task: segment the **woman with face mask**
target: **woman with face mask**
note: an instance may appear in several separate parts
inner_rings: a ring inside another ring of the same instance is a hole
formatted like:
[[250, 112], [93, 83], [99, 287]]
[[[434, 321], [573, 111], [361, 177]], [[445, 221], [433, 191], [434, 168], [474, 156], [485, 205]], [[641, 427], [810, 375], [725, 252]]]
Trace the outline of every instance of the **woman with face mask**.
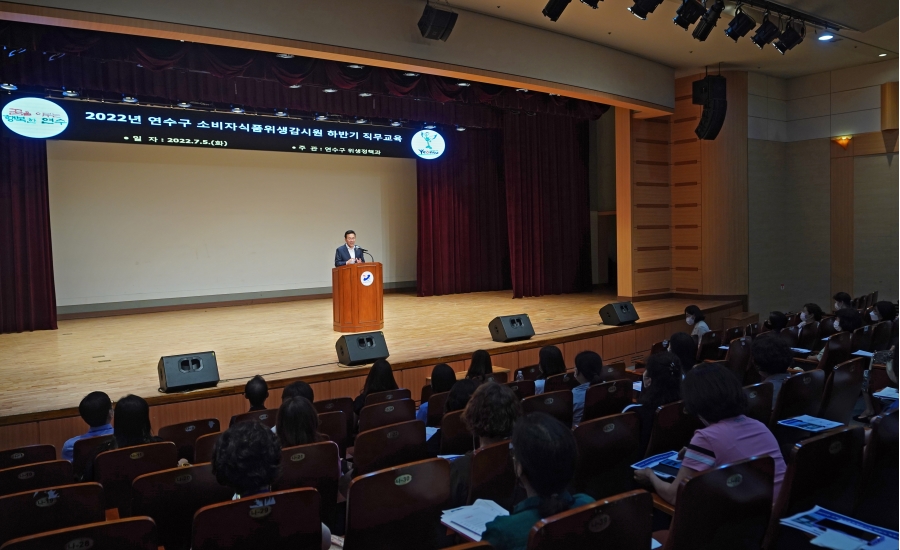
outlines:
[[[858, 311], [854, 308], [844, 308], [836, 312], [836, 316], [832, 319], [823, 322], [833, 322], [835, 333], [846, 332], [851, 333], [862, 326], [862, 318]], [[827, 346], [823, 346], [823, 349], [815, 356], [811, 356], [808, 358], [820, 361]]]
[[873, 309], [869, 313], [871, 322], [874, 324], [883, 321], [891, 321], [896, 317], [894, 313], [894, 307], [892, 303], [887, 301], [880, 301], [875, 304]]
[[823, 310], [816, 304], [812, 303], [808, 303], [803, 306], [800, 316], [801, 321], [798, 325], [798, 330], [802, 329], [805, 326], [821, 321], [823, 314]]
[[694, 305], [691, 305], [685, 308], [686, 323], [690, 326], [692, 326], [691, 336], [695, 337], [699, 340], [703, 334], [710, 331], [709, 326], [704, 322], [705, 316], [698, 306]]
[[833, 305], [835, 313], [842, 309], [848, 308], [852, 308], [852, 298], [848, 293], [844, 292], [838, 292], [832, 297], [835, 301]]

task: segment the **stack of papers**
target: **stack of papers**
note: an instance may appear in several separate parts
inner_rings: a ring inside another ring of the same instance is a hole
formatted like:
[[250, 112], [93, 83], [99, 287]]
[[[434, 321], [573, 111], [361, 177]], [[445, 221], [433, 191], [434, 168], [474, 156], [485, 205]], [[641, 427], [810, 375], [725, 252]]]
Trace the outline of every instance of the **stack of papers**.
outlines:
[[444, 511], [441, 518], [442, 524], [470, 540], [479, 542], [486, 528], [486, 524], [498, 517], [510, 515], [508, 511], [491, 500], [477, 499], [474, 504]]
[[811, 350], [803, 348], [796, 347], [792, 347], [791, 350], [796, 353], [809, 355], [810, 353], [811, 355]]
[[778, 421], [779, 424], [815, 433], [821, 432], [843, 426], [843, 424], [824, 419], [806, 415], [802, 415], [792, 418]]
[[898, 400], [898, 388], [887, 387], [873, 394], [876, 398], [891, 400]]
[[638, 470], [648, 468], [652, 469], [660, 479], [669, 480], [675, 478], [682, 462], [678, 460], [678, 451], [671, 451], [650, 457], [631, 465], [633, 469]]
[[864, 549], [881, 550], [898, 548], [898, 531], [893, 531], [868, 524], [846, 516], [832, 512], [817, 505], [811, 510], [780, 520], [781, 524], [815, 535], [811, 542], [814, 545], [835, 550], [853, 550]]
[[868, 352], [863, 350], [859, 350], [854, 352], [853, 351], [852, 355], [866, 357], [873, 357], [875, 354], [872, 352]]

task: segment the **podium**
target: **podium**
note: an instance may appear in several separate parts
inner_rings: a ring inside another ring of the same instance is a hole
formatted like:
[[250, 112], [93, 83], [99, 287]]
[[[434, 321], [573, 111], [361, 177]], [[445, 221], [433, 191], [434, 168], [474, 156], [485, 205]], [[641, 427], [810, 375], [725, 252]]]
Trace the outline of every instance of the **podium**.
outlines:
[[351, 264], [334, 268], [332, 272], [333, 296], [333, 330], [337, 332], [365, 332], [383, 329], [383, 297], [382, 264], [375, 262], [370, 263]]

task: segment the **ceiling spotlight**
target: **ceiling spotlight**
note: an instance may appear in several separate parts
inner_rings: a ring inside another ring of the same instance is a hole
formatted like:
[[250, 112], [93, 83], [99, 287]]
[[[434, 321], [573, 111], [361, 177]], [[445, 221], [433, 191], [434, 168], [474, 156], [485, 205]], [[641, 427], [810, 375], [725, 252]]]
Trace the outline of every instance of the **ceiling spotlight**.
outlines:
[[833, 34], [826, 33], [818, 37], [819, 42], [820, 41], [830, 41], [834, 39], [835, 38]]
[[289, 88], [293, 89], [297, 89], [301, 87], [301, 84], [292, 84], [294, 85], [290, 85]]
[[277, 58], [286, 59], [290, 59], [296, 57], [292, 54], [283, 53], [279, 53], [275, 55]]
[[65, 97], [74, 98], [79, 96], [79, 92], [71, 90], [67, 90], [63, 88], [62, 95]]
[[232, 107], [231, 112], [237, 114], [241, 114], [245, 113], [245, 110], [243, 108], [239, 107]]
[[631, 13], [642, 20], [646, 20], [648, 14], [654, 12], [656, 8], [661, 4], [663, 0], [635, 0], [633, 6], [628, 8]]
[[778, 41], [773, 44], [776, 50], [783, 55], [785, 52], [790, 50], [802, 42], [805, 35], [805, 24], [801, 25], [801, 30], [798, 32], [793, 23], [793, 20], [789, 20]]
[[737, 43], [737, 40], [745, 35], [756, 26], [755, 20], [743, 12], [741, 8], [738, 8], [736, 12], [735, 16], [725, 31], [726, 36], [727, 36]]
[[425, 130], [426, 129], [432, 130], [436, 128], [436, 125], [434, 124], [426, 123], [424, 126]]
[[178, 105], [176, 106], [183, 108], [189, 108], [192, 106], [190, 102], [180, 102], [176, 104]]
[[466, 128], [461, 126], [457, 126], [456, 129], [459, 132], [463, 132], [467, 129]]
[[338, 91], [337, 89], [333, 88], [326, 88], [322, 90], [325, 93], [334, 93]]
[[401, 126], [401, 122], [397, 121], [391, 121], [390, 125], [393, 127], [399, 127]]
[[714, 27], [715, 27], [720, 16], [725, 7], [723, 0], [717, 0], [706, 12], [701, 18], [699, 22], [694, 29], [692, 36], [701, 42], [706, 40]]
[[472, 85], [468, 82], [461, 81], [456, 84], [460, 87], [469, 87]]
[[675, 24], [686, 30], [693, 24], [706, 12], [705, 7], [698, 0], [683, 0], [681, 5], [676, 12], [676, 16], [673, 20]]
[[777, 25], [770, 21], [768, 12], [766, 12], [763, 18], [763, 22], [751, 38], [751, 40], [759, 49], [763, 49], [765, 45], [766, 45], [779, 37], [780, 31]]
[[132, 96], [123, 96], [122, 102], [130, 104], [134, 104], [138, 103], [138, 99]]
[[364, 66], [359, 64], [349, 64], [348, 63], [347, 68], [356, 69], [360, 69], [364, 68]]
[[369, 97], [373, 95], [372, 93], [366, 92], [362, 92], [358, 94], [360, 98], [361, 97]]
[[327, 115], [316, 115], [315, 118], [315, 120], [320, 121], [325, 121], [328, 119]]
[[518, 88], [514, 91], [526, 93], [530, 91], [529, 90], [525, 88]]
[[276, 110], [275, 113], [276, 116], [281, 117], [286, 117], [288, 114], [286, 110]]
[[368, 122], [367, 119], [363, 118], [358, 118], [353, 121], [357, 124], [363, 124]]
[[592, 8], [593, 9], [598, 9], [598, 5], [600, 0], [580, 0], [582, 3]]
[[1, 84], [0, 85], [0, 89], [2, 89], [8, 91], [15, 91], [18, 89], [16, 85], [9, 83], [3, 83]]
[[415, 77], [419, 76], [419, 73], [411, 72], [405, 72], [404, 71], [403, 76], [410, 77]]
[[568, 5], [571, 0], [549, 0], [545, 7], [543, 8], [542, 13], [545, 17], [549, 18], [551, 21], [556, 22]]

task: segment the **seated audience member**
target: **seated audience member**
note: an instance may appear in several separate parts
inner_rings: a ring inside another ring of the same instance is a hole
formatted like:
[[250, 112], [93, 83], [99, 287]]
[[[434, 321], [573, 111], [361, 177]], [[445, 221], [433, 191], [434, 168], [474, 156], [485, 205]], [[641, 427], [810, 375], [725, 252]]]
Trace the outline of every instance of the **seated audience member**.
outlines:
[[812, 303], [808, 303], [804, 305], [800, 314], [800, 323], [797, 325], [799, 330], [805, 326], [822, 320], [823, 312], [821, 308], [816, 304]]
[[575, 473], [577, 447], [571, 429], [556, 419], [544, 413], [531, 413], [519, 419], [514, 426], [511, 444], [515, 471], [528, 497], [516, 505], [509, 516], [501, 516], [488, 523], [481, 539], [497, 550], [526, 550], [530, 529], [537, 521], [555, 514], [594, 502], [590, 496], [583, 494], [572, 495], [566, 490]]
[[[444, 363], [435, 366], [432, 371], [431, 376], [432, 395], [450, 391], [456, 381], [456, 374], [450, 366]], [[416, 415], [416, 419], [427, 423], [428, 411], [428, 402], [426, 401], [421, 403]]]
[[[898, 408], [898, 400], [894, 399], [890, 399], [882, 400], [878, 398], [874, 398], [871, 394], [884, 388], [877, 387], [869, 388], [868, 384], [872, 383], [871, 378], [867, 378], [864, 383], [862, 394], [865, 405], [864, 411], [860, 414], [852, 418], [856, 421], [863, 423], [868, 423], [875, 414], [887, 414], [894, 411]], [[879, 358], [884, 361], [886, 373], [888, 377], [888, 387], [897, 388], [898, 384], [897, 362], [896, 357], [898, 346], [898, 339], [896, 335], [892, 339], [892, 344], [889, 350], [880, 352], [876, 355], [887, 354], [887, 359]], [[873, 399], [877, 401], [880, 405], [880, 412], [876, 411], [876, 404], [873, 403]], [[876, 357], [873, 357], [868, 368], [871, 369], [871, 364], [876, 362]]]
[[303, 381], [296, 381], [286, 386], [283, 391], [282, 396], [282, 404], [289, 399], [296, 397], [304, 397], [311, 403], [315, 403], [314, 396], [314, 392], [311, 386], [307, 383]]
[[788, 318], [783, 312], [777, 311], [772, 311], [764, 324], [770, 331], [778, 332], [787, 327]]
[[[863, 325], [862, 317], [855, 308], [844, 308], [837, 311], [833, 322], [835, 333], [846, 332], [851, 333]], [[817, 355], [808, 358], [820, 361], [827, 346], [823, 346]]]
[[546, 379], [552, 376], [566, 372], [566, 368], [563, 354], [557, 346], [543, 346], [539, 352], [539, 361], [538, 366], [540, 373], [539, 377], [535, 381], [535, 394], [539, 394], [543, 393]]
[[686, 374], [697, 362], [696, 358], [698, 345], [696, 341], [689, 335], [683, 332], [679, 332], [672, 335], [668, 342], [668, 351], [678, 357], [683, 373]]
[[478, 350], [473, 353], [468, 371], [465, 378], [474, 380], [480, 384], [492, 378], [492, 364], [490, 356], [488, 352], [484, 350]]
[[575, 359], [575, 376], [579, 385], [572, 389], [573, 395], [573, 427], [578, 425], [582, 421], [584, 410], [585, 396], [587, 391], [591, 385], [602, 382], [602, 374], [603, 362], [601, 356], [595, 352], [591, 351], [583, 351], [578, 354]]
[[[462, 420], [471, 434], [478, 438], [478, 449], [509, 439], [516, 421], [521, 414], [521, 408], [515, 392], [505, 385], [496, 383], [484, 383], [477, 388], [463, 411]], [[450, 475], [451, 499], [449, 506], [451, 508], [465, 505], [468, 497], [470, 476], [474, 451], [469, 451], [463, 456], [452, 461]], [[511, 508], [512, 501], [498, 503], [507, 508]]]
[[833, 297], [834, 301], [834, 312], [847, 308], [852, 308], [852, 298], [848, 293], [844, 292], [837, 292]]
[[753, 361], [764, 381], [773, 384], [773, 399], [772, 403], [773, 409], [782, 384], [790, 375], [787, 371], [793, 363], [793, 353], [788, 343], [782, 338], [767, 334], [763, 334], [753, 341], [751, 352]]
[[[465, 379], [455, 382], [449, 393], [448, 397], [445, 403], [444, 414], [464, 409], [477, 388], [479, 387], [479, 383], [471, 379]], [[434, 435], [427, 440], [427, 451], [429, 456], [438, 456], [441, 444], [441, 431], [439, 428]]]
[[143, 398], [131, 394], [122, 398], [116, 403], [114, 412], [113, 431], [114, 438], [110, 441], [98, 446], [92, 453], [91, 459], [87, 463], [83, 479], [90, 482], [93, 478], [93, 458], [104, 451], [163, 441], [162, 439], [152, 434], [149, 410], [149, 406]]
[[[232, 500], [251, 498], [262, 493], [270, 492], [272, 484], [278, 479], [281, 473], [281, 446], [276, 436], [260, 422], [241, 422], [231, 427], [222, 434], [216, 443], [211, 464], [212, 471], [219, 483], [232, 489], [235, 493]], [[326, 550], [331, 547], [331, 532], [323, 523], [322, 528], [322, 548]]]
[[[636, 404], [626, 406], [622, 412], [634, 412], [639, 419], [640, 433], [638, 456], [644, 456], [652, 431], [655, 412], [658, 408], [681, 399], [682, 368], [679, 359], [675, 354], [668, 352], [662, 352], [648, 357], [643, 376], [642, 386], [639, 398]], [[684, 333], [679, 333], [687, 338], [693, 340]]]
[[872, 322], [891, 321], [896, 318], [894, 306], [890, 301], [879, 301], [874, 305], [874, 309], [870, 313], [870, 318]]
[[326, 436], [318, 432], [319, 421], [316, 409], [306, 397], [297, 396], [284, 401], [279, 409], [275, 426], [272, 430], [277, 434], [282, 447], [290, 447], [325, 441], [329, 440]]
[[[260, 375], [256, 375], [246, 383], [244, 393], [245, 398], [249, 401], [250, 405], [248, 412], [266, 410], [265, 402], [269, 395], [267, 383]], [[232, 416], [229, 425], [235, 424], [235, 416]]]
[[71, 438], [64, 443], [61, 453], [61, 458], [73, 462], [74, 445], [78, 440], [93, 437], [113, 434], [112, 420], [113, 412], [109, 396], [105, 392], [96, 391], [90, 393], [82, 399], [79, 405], [79, 413], [81, 417], [90, 428], [86, 433]]
[[700, 308], [695, 305], [691, 305], [685, 308], [686, 321], [689, 326], [693, 326], [691, 336], [696, 337], [698, 342], [700, 337], [711, 330], [705, 321], [705, 316]]
[[360, 394], [354, 401], [354, 413], [358, 416], [365, 405], [366, 398], [370, 394], [398, 389], [390, 363], [384, 359], [378, 359], [371, 368], [367, 376], [362, 390]]
[[725, 367], [715, 364], [705, 364], [697, 366], [686, 375], [682, 383], [682, 395], [685, 408], [690, 414], [695, 414], [706, 427], [695, 432], [689, 445], [683, 451], [683, 462], [675, 480], [670, 483], [662, 480], [649, 468], [635, 471], [635, 479], [641, 483], [650, 484], [660, 497], [671, 504], [676, 505], [677, 489], [684, 478], [709, 469], [754, 457], [771, 456], [775, 462], [773, 502], [777, 500], [785, 470], [785, 464], [776, 439], [765, 425], [744, 415], [747, 405], [747, 399], [737, 378]]

